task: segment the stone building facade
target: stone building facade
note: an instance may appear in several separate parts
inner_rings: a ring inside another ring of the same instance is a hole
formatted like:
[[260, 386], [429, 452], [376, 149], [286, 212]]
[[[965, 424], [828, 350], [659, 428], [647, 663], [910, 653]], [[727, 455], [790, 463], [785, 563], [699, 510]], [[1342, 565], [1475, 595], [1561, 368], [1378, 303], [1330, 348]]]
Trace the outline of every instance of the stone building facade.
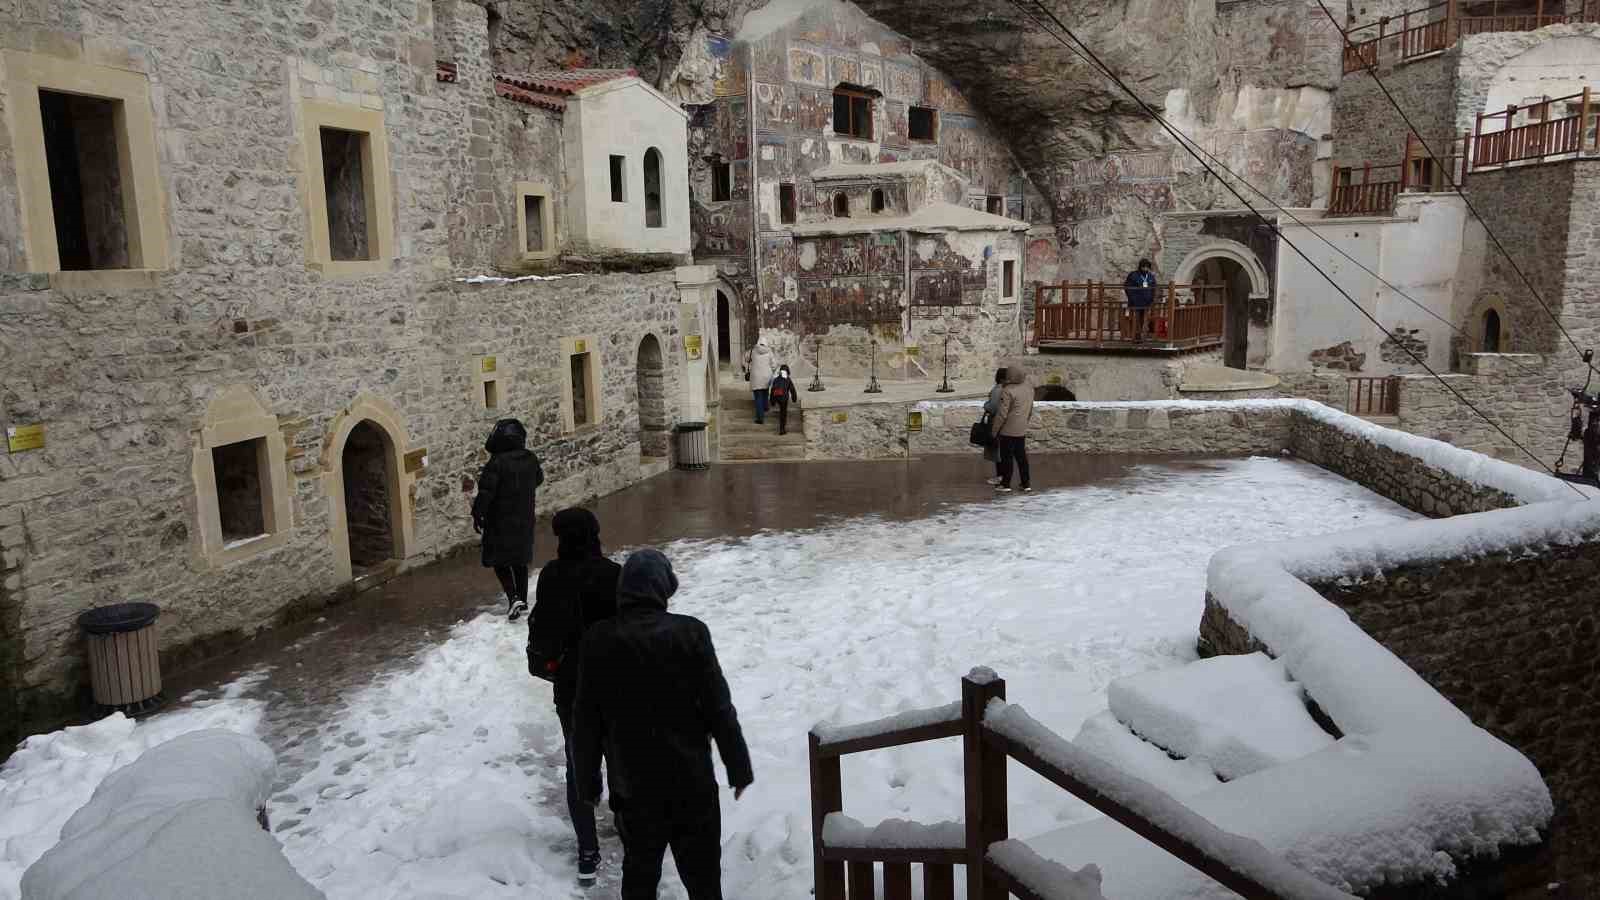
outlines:
[[1048, 209], [1003, 142], [950, 80], [918, 57], [907, 39], [874, 21], [852, 3], [778, 3], [748, 16], [738, 36], [713, 48], [720, 67], [715, 101], [695, 109], [692, 131], [696, 258], [716, 264], [726, 281], [728, 346], [734, 359], [763, 331], [787, 359], [815, 364], [819, 335], [824, 369], [853, 373], [866, 372], [875, 342], [884, 365], [916, 376], [918, 355], [940, 356], [946, 332], [952, 335], [952, 363], [978, 370], [1021, 346], [1016, 308], [1029, 280], [1054, 278], [1054, 252]]
[[[491, 71], [485, 7], [460, 0], [344, 0], [295, 6], [155, 8], [122, 0], [80, 0], [0, 9], [0, 421], [10, 438], [0, 457], [0, 693], [8, 726], [73, 698], [83, 663], [74, 617], [90, 606], [138, 598], [162, 604], [162, 651], [173, 661], [213, 649], [475, 540], [466, 513], [489, 429], [500, 416], [521, 417], [546, 468], [545, 510], [629, 485], [664, 465], [673, 423], [706, 415], [708, 384], [701, 347], [714, 300], [714, 272], [690, 265], [686, 114], [626, 72], [498, 74]], [[626, 196], [616, 200], [576, 164], [621, 156]], [[626, 96], [630, 119], [591, 129], [589, 110]], [[584, 205], [621, 223], [598, 229]]]

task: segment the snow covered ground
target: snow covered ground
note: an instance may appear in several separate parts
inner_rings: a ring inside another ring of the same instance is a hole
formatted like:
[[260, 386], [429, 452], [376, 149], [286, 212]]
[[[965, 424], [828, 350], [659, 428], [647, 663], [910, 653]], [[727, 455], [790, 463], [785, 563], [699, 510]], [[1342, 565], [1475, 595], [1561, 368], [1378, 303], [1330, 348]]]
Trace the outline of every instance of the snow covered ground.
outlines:
[[[1115, 677], [1191, 662], [1210, 555], [1219, 548], [1416, 518], [1401, 507], [1320, 469], [1284, 459], [1259, 459], [1135, 467], [1125, 479], [962, 506], [913, 522], [860, 518], [802, 532], [764, 533], [747, 539], [684, 541], [666, 547], [683, 584], [673, 606], [710, 624], [752, 751], [757, 781], [741, 802], [724, 793], [724, 882], [728, 897], [808, 898], [811, 882], [806, 731], [818, 721], [849, 723], [956, 700], [962, 672], [983, 663], [1007, 678], [1009, 697], [1066, 738], [1107, 706], [1106, 686]], [[317, 714], [321, 725], [311, 734], [261, 736], [276, 748], [316, 743], [315, 761], [275, 794], [269, 812], [290, 861], [331, 898], [582, 897], [572, 884], [574, 847], [564, 810], [558, 727], [545, 685], [525, 675], [524, 628], [487, 614], [462, 623], [415, 661]], [[251, 732], [261, 727], [259, 704], [273, 698], [268, 681], [226, 696], [160, 715], [135, 727], [97, 725], [93, 741], [56, 734], [34, 740], [0, 772], [0, 898], [13, 899], [20, 873], [110, 769], [174, 733], [222, 724]], [[845, 759], [845, 812], [869, 824], [892, 817], [934, 822], [961, 818], [960, 745], [943, 741]], [[1038, 834], [1092, 814], [1082, 804], [1013, 765], [1012, 834]], [[621, 850], [603, 826], [602, 837], [614, 869]], [[663, 897], [682, 897], [670, 870]], [[615, 887], [603, 884], [588, 896], [612, 897]]]

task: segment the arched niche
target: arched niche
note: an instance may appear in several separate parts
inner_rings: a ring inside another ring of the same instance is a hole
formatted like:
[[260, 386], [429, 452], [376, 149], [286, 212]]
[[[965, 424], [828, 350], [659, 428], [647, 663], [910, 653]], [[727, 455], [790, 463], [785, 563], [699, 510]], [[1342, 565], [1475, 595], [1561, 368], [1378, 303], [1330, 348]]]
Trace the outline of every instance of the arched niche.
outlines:
[[382, 440], [385, 486], [388, 503], [393, 561], [402, 562], [415, 554], [414, 497], [415, 473], [407, 473], [404, 458], [411, 444], [400, 414], [387, 400], [364, 393], [334, 419], [321, 456], [324, 486], [329, 510], [329, 537], [333, 549], [336, 580], [343, 582], [355, 581], [356, 573], [351, 559], [350, 524], [346, 507], [347, 488], [344, 467], [346, 446], [357, 427], [367, 423]]

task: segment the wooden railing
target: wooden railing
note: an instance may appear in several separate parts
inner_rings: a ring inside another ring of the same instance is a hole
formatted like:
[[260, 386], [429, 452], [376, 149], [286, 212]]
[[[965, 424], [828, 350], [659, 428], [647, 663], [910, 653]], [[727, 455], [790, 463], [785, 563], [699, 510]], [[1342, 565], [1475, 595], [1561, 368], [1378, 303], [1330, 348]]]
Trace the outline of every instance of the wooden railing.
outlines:
[[[1385, 16], [1372, 23], [1348, 30], [1343, 55], [1343, 69], [1346, 74], [1377, 67], [1382, 43], [1391, 39], [1399, 60], [1405, 61], [1449, 48], [1461, 37], [1487, 33], [1532, 31], [1551, 25], [1600, 21], [1600, 0], [1584, 0], [1578, 12], [1568, 12], [1565, 0], [1535, 0], [1533, 13], [1524, 12], [1527, 2], [1515, 2], [1519, 12], [1502, 14], [1499, 0], [1489, 3], [1489, 15], [1463, 15], [1460, 0], [1446, 1], [1407, 11], [1398, 16]], [[1484, 3], [1472, 6], [1478, 12]], [[1515, 0], [1506, 0], [1509, 7]]]
[[[1134, 345], [1138, 320], [1126, 301], [1125, 287], [1120, 283], [1092, 282], [1038, 285], [1035, 307], [1035, 342], [1073, 342], [1105, 346]], [[1222, 343], [1227, 293], [1224, 285], [1192, 284], [1166, 284], [1153, 286], [1154, 301], [1146, 313], [1146, 335], [1140, 336], [1142, 342], [1156, 349], [1186, 349]]]
[[[1513, 105], [1502, 111], [1478, 114], [1473, 138], [1472, 167], [1479, 170], [1514, 163], [1600, 150], [1600, 140], [1590, 132], [1600, 114], [1593, 105], [1590, 88], [1586, 88], [1580, 93], [1558, 98], [1544, 98], [1538, 103], [1520, 107]], [[1519, 126], [1515, 124], [1520, 112], [1533, 120]], [[1551, 114], [1576, 108], [1573, 112], [1558, 117]]]
[[1449, 192], [1465, 180], [1470, 139], [1467, 135], [1456, 138], [1436, 139], [1426, 144], [1408, 131], [1402, 162], [1397, 164], [1334, 167], [1327, 216], [1392, 215], [1397, 195], [1408, 192]]
[[1350, 377], [1347, 382], [1347, 413], [1357, 416], [1397, 416], [1399, 412], [1399, 378], [1394, 376], [1382, 377]]
[[[976, 669], [962, 680], [962, 702], [851, 729], [812, 731], [809, 736], [815, 900], [876, 900], [875, 865], [883, 866], [883, 900], [911, 900], [913, 864], [921, 866], [924, 900], [953, 900], [957, 867], [962, 866], [968, 900], [1041, 900], [1054, 895], [1050, 888], [1074, 877], [1060, 864], [1039, 859], [1025, 844], [1008, 839], [1007, 760], [1015, 760], [1247, 900], [1352, 900], [1349, 896], [1288, 865], [1258, 843], [1223, 831], [1150, 785], [1129, 776], [1113, 764], [1072, 745], [1005, 702], [1005, 682], [987, 670]], [[843, 815], [841, 756], [957, 736], [962, 737], [965, 821], [959, 825], [964, 841], [913, 848], [827, 842], [828, 818]], [[1037, 884], [1041, 871], [1048, 873], [1048, 884]]]

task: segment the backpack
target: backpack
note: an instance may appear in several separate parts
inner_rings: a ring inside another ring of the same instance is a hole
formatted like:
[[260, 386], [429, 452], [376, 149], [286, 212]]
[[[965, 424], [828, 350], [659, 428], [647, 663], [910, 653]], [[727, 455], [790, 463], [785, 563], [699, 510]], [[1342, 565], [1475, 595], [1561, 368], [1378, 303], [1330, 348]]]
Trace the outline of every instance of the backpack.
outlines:
[[992, 418], [990, 414], [986, 413], [970, 427], [969, 441], [973, 446], [988, 447], [994, 444], [992, 429]]
[[784, 382], [780, 381], [772, 385], [769, 392], [772, 400], [782, 400], [786, 395], [786, 391]]
[[540, 628], [536, 631], [531, 628], [533, 620], [530, 616], [530, 633], [527, 650], [529, 672], [533, 677], [552, 682], [557, 681], [560, 670], [569, 649], [575, 647], [582, 627], [581, 615], [574, 601], [581, 598], [569, 598], [565, 607], [553, 611], [564, 616], [564, 621], [547, 621], [552, 617], [547, 614], [546, 618], [539, 620]]

